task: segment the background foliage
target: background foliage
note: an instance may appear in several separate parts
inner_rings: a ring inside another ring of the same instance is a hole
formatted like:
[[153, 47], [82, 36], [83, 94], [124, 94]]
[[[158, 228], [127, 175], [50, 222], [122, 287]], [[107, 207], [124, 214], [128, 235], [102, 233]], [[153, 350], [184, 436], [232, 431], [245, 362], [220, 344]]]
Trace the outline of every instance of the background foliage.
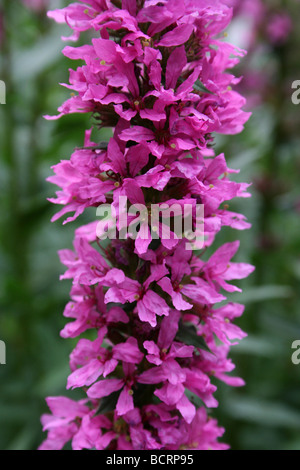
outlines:
[[[68, 369], [68, 356], [74, 345], [71, 340], [60, 339], [59, 332], [65, 324], [62, 314], [70, 286], [67, 281], [60, 283], [58, 277], [63, 270], [56, 253], [58, 249], [71, 247], [75, 223], [62, 227], [60, 220], [52, 225], [49, 220], [56, 210], [47, 200], [55, 191], [44, 179], [51, 174], [50, 166], [69, 157], [74, 147], [82, 145], [84, 128], [88, 125], [87, 117], [72, 115], [55, 122], [46, 122], [42, 114], [56, 114], [56, 109], [67, 96], [68, 91], [57, 84], [68, 80], [68, 68], [75, 65], [61, 55], [61, 35], [69, 32], [47, 20], [44, 9], [31, 10], [18, 0], [1, 0], [0, 9], [5, 18], [5, 38], [1, 45], [0, 78], [7, 84], [7, 104], [0, 107], [0, 202], [1, 206], [0, 231], [0, 338], [7, 344], [7, 366], [0, 366], [0, 449], [36, 449], [42, 439], [40, 415], [46, 411], [45, 396], [64, 394]], [[241, 282], [243, 293], [231, 297], [247, 306], [245, 313], [238, 323], [250, 335], [232, 350], [232, 357], [237, 366], [237, 373], [247, 381], [246, 388], [235, 390], [218, 383], [220, 407], [216, 412], [220, 424], [226, 427], [225, 441], [235, 449], [300, 449], [300, 396], [299, 389], [300, 367], [291, 363], [291, 343], [300, 337], [300, 242], [299, 231], [300, 197], [299, 184], [300, 162], [300, 108], [291, 103], [291, 83], [299, 78], [298, 49], [300, 45], [299, 4], [296, 0], [266, 2], [271, 8], [284, 10], [292, 16], [295, 27], [287, 42], [279, 47], [267, 43], [263, 27], [258, 36], [262, 46], [244, 59], [237, 73], [247, 75], [249, 68], [265, 78], [262, 89], [244, 85], [243, 92], [249, 95], [249, 105], [254, 114], [242, 135], [217, 138], [217, 151], [224, 152], [231, 168], [241, 168], [240, 181], [253, 182], [251, 199], [242, 200], [230, 207], [246, 214], [253, 227], [249, 232], [238, 233], [226, 228], [217, 239], [217, 244], [241, 238], [241, 247], [237, 259], [256, 264], [256, 271], [249, 279]], [[52, 7], [67, 3], [59, 0], [51, 2]], [[254, 107], [253, 95], [260, 103]]]

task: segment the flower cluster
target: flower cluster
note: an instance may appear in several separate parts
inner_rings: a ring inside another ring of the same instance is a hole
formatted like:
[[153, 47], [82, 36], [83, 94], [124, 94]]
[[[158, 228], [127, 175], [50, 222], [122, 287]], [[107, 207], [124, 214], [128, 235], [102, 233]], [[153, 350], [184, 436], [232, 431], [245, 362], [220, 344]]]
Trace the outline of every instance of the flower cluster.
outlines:
[[[232, 182], [230, 176], [234, 171], [227, 167], [224, 155], [214, 155], [212, 133], [234, 134], [240, 132], [250, 115], [242, 110], [246, 100], [231, 88], [240, 81], [229, 71], [245, 53], [224, 41], [224, 31], [232, 19], [232, 9], [219, 0], [122, 0], [88, 0], [48, 14], [59, 23], [65, 22], [73, 29], [72, 40], [77, 40], [84, 31], [93, 31], [92, 43], [77, 47], [66, 46], [63, 52], [68, 58], [84, 61], [82, 66], [70, 71], [70, 83], [65, 85], [73, 94], [59, 109], [59, 116], [72, 113], [92, 113], [96, 128], [110, 127], [113, 135], [108, 142], [92, 142], [92, 130], [86, 130], [84, 147], [76, 149], [71, 157], [54, 166], [54, 175], [48, 179], [61, 188], [53, 202], [64, 206], [54, 219], [70, 214], [64, 222], [72, 221], [88, 208], [108, 204], [117, 207], [122, 195], [131, 203], [148, 207], [153, 203], [204, 205], [205, 230], [203, 247], [198, 253], [186, 249], [185, 236], [169, 238], [164, 236], [163, 223], [158, 227], [159, 237], [154, 239], [146, 222], [141, 220], [137, 239], [114, 239], [104, 247], [97, 235], [97, 221], [75, 230], [74, 250], [61, 250], [60, 259], [68, 269], [61, 279], [72, 279], [71, 299], [63, 314], [70, 320], [61, 333], [64, 338], [81, 337], [70, 358], [71, 374], [68, 379], [68, 389], [82, 388], [86, 397], [78, 402], [63, 397], [47, 398], [52, 415], [43, 415], [42, 422], [48, 436], [40, 449], [61, 449], [71, 440], [73, 449], [201, 449], [226, 449], [227, 445], [217, 442], [224, 431], [208, 414], [208, 409], [216, 407], [214, 377], [236, 387], [244, 381], [227, 374], [235, 368], [228, 356], [231, 343], [246, 336], [232, 321], [243, 313], [244, 306], [226, 301], [224, 293], [240, 290], [229, 281], [243, 278], [252, 272], [253, 266], [232, 261], [240, 243], [228, 243], [216, 250], [206, 262], [201, 257], [224, 225], [240, 230], [250, 227], [243, 215], [230, 211], [227, 202], [237, 197], [248, 197], [247, 184]], [[117, 229], [121, 231], [122, 221], [117, 219]]]

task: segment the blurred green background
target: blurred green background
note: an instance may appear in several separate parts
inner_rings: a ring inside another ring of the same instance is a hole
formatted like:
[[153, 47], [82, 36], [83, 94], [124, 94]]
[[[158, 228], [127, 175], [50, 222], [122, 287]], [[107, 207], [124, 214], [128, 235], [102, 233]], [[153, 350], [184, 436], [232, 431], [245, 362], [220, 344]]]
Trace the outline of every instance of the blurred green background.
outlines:
[[[0, 18], [4, 16], [4, 31], [0, 25], [0, 79], [5, 81], [7, 88], [7, 105], [0, 105], [0, 201], [1, 207], [0, 230], [0, 337], [7, 345], [7, 365], [0, 365], [0, 449], [35, 449], [43, 439], [39, 416], [47, 410], [44, 399], [48, 395], [65, 394], [66, 379], [69, 371], [68, 356], [75, 344], [72, 340], [61, 340], [59, 333], [65, 323], [62, 313], [68, 298], [70, 283], [58, 279], [63, 270], [56, 253], [58, 249], [71, 247], [75, 223], [62, 227], [61, 222], [49, 223], [56, 210], [47, 200], [56, 190], [44, 180], [51, 172], [50, 167], [62, 159], [68, 159], [74, 147], [82, 145], [85, 128], [90, 127], [89, 118], [78, 115], [68, 116], [56, 122], [44, 121], [43, 114], [56, 114], [56, 108], [67, 98], [68, 92], [57, 84], [68, 80], [68, 68], [75, 64], [62, 56], [60, 36], [69, 32], [47, 19], [44, 8], [29, 9], [22, 1], [0, 0]], [[237, 365], [237, 372], [248, 383], [243, 389], [233, 389], [218, 382], [220, 407], [213, 413], [227, 430], [224, 439], [234, 449], [300, 449], [300, 366], [293, 365], [291, 358], [293, 341], [300, 338], [300, 222], [300, 132], [300, 106], [291, 104], [292, 82], [300, 78], [299, 58], [300, 32], [297, 28], [300, 18], [299, 1], [264, 1], [270, 12], [288, 12], [293, 20], [294, 28], [282, 44], [270, 44], [266, 35], [268, 15], [257, 30], [256, 45], [235, 72], [245, 75], [245, 80], [240, 86], [243, 94], [247, 94], [253, 115], [243, 134], [236, 136], [218, 136], [215, 150], [225, 153], [230, 167], [242, 169], [237, 181], [252, 182], [252, 198], [239, 200], [229, 207], [245, 214], [254, 227], [248, 231], [240, 233], [226, 228], [217, 238], [215, 247], [227, 241], [241, 239], [241, 247], [236, 260], [254, 263], [256, 271], [250, 278], [241, 282], [243, 293], [229, 297], [246, 305], [246, 311], [238, 323], [248, 334], [248, 338], [232, 348], [231, 357]], [[45, 0], [39, 3], [53, 7], [60, 6], [69, 2]], [[237, 17], [233, 34], [239, 38], [242, 28]], [[87, 215], [80, 218], [78, 225], [89, 220]], [[247, 79], [251, 74], [260, 77], [258, 81]]]

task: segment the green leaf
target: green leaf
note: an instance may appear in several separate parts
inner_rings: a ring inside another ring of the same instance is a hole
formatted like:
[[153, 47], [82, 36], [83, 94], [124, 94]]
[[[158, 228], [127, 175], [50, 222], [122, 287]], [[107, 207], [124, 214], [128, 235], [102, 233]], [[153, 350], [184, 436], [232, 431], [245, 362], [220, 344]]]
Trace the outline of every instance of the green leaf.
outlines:
[[179, 325], [179, 329], [177, 335], [176, 334], [176, 339], [184, 343], [185, 344], [193, 346], [211, 352], [206, 343], [205, 342], [203, 337], [198, 335], [196, 329], [194, 325], [190, 323], [185, 323], [185, 324], [180, 321]]
[[31, 80], [45, 70], [53, 66], [61, 57], [61, 49], [62, 45], [61, 36], [63, 30], [59, 27], [54, 26], [49, 34], [39, 39], [33, 47], [27, 50], [15, 50], [12, 58], [13, 70], [13, 78], [15, 82], [22, 82], [26, 80]]
[[290, 286], [278, 285], [265, 285], [263, 286], [257, 286], [252, 288], [248, 288], [245, 292], [236, 294], [236, 293], [229, 295], [228, 298], [232, 301], [238, 301], [242, 303], [248, 303], [259, 302], [276, 299], [290, 298], [293, 294], [293, 290]]
[[226, 407], [226, 412], [237, 419], [246, 420], [250, 422], [254, 422], [260, 425], [262, 423], [267, 426], [294, 429], [300, 429], [300, 415], [298, 410], [280, 402], [272, 402], [263, 400], [259, 397], [254, 398], [250, 397], [243, 398], [235, 396], [234, 398], [227, 399], [224, 405], [224, 410]]
[[277, 357], [281, 357], [284, 352], [282, 345], [279, 345], [278, 342], [275, 343], [273, 338], [270, 338], [266, 336], [256, 336], [252, 334], [252, 335], [247, 338], [243, 339], [243, 341], [234, 347], [233, 353], [238, 354], [254, 355], [255, 356], [271, 358]]
[[214, 95], [214, 93], [207, 89], [204, 85], [200, 80], [197, 80], [194, 85], [194, 89], [203, 93], [206, 93]]
[[154, 403], [155, 401], [158, 405], [159, 401], [159, 400], [156, 402], [156, 398], [154, 394], [156, 388], [155, 385], [143, 384], [136, 384], [135, 388], [134, 389], [134, 403], [136, 407], [143, 407], [145, 404]]
[[202, 407], [204, 406], [204, 402], [200, 399], [200, 397], [194, 393], [193, 394], [190, 390], [186, 389], [185, 392], [185, 394], [189, 400], [190, 401], [198, 408]]
[[120, 393], [120, 391], [118, 391], [111, 393], [109, 396], [102, 398], [101, 403], [97, 411], [97, 414], [103, 414], [115, 410]]

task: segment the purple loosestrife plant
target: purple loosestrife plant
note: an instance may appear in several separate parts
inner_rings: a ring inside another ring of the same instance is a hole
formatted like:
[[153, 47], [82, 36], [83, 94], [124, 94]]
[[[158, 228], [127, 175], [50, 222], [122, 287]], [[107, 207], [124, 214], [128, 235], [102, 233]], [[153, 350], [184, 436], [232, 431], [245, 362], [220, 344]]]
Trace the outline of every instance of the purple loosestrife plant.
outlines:
[[[66, 22], [73, 30], [72, 40], [77, 40], [82, 32], [91, 31], [92, 42], [79, 47], [66, 46], [63, 52], [69, 58], [83, 60], [83, 65], [70, 72], [70, 88], [74, 93], [60, 108], [58, 117], [71, 113], [91, 113], [98, 128], [112, 127], [112, 136], [109, 142], [92, 142], [92, 130], [86, 130], [84, 147], [76, 149], [69, 161], [65, 160], [54, 166], [54, 175], [48, 179], [61, 188], [53, 202], [65, 206], [53, 219], [72, 213], [64, 222], [72, 221], [88, 208], [109, 204], [117, 210], [121, 196], [134, 205], [143, 205], [150, 214], [150, 204], [177, 203], [177, 207], [204, 205], [204, 244], [198, 252], [188, 250], [185, 237], [166, 237], [162, 222], [156, 227], [159, 237], [154, 237], [146, 218], [140, 220], [138, 238], [113, 239], [104, 247], [99, 238], [99, 220], [75, 231], [74, 250], [61, 250], [60, 259], [68, 269], [61, 279], [72, 279], [71, 299], [63, 314], [71, 320], [61, 333], [64, 338], [81, 337], [70, 358], [71, 373], [68, 379], [68, 389], [81, 388], [85, 398], [78, 402], [62, 397], [49, 397], [47, 402], [52, 414], [42, 416], [42, 423], [48, 434], [40, 449], [61, 449], [71, 440], [73, 449], [123, 450], [154, 449], [227, 449], [227, 445], [218, 442], [224, 431], [208, 414], [218, 404], [213, 395], [217, 387], [210, 381], [213, 376], [233, 386], [243, 386], [243, 380], [227, 374], [235, 368], [228, 356], [231, 343], [246, 336], [233, 322], [244, 310], [243, 305], [227, 302], [224, 293], [240, 290], [229, 281], [246, 277], [254, 268], [248, 264], [231, 262], [239, 246], [238, 242], [224, 244], [205, 262], [201, 258], [223, 225], [242, 230], [250, 227], [243, 215], [229, 211], [227, 202], [237, 197], [248, 197], [247, 185], [230, 181], [230, 175], [235, 172], [228, 168], [223, 154], [216, 156], [212, 148], [212, 133], [234, 134], [240, 132], [250, 115], [242, 110], [246, 100], [231, 88], [239, 82], [229, 71], [245, 53], [224, 41], [224, 31], [231, 21], [232, 9], [217, 0], [125, 0], [121, 1], [91, 0], [82, 3], [74, 3], [63, 9], [49, 12], [49, 16], [60, 23]], [[120, 217], [116, 219], [117, 235], [124, 225]], [[125, 225], [132, 225], [138, 217], [130, 215]], [[82, 334], [91, 329], [88, 340]]]

